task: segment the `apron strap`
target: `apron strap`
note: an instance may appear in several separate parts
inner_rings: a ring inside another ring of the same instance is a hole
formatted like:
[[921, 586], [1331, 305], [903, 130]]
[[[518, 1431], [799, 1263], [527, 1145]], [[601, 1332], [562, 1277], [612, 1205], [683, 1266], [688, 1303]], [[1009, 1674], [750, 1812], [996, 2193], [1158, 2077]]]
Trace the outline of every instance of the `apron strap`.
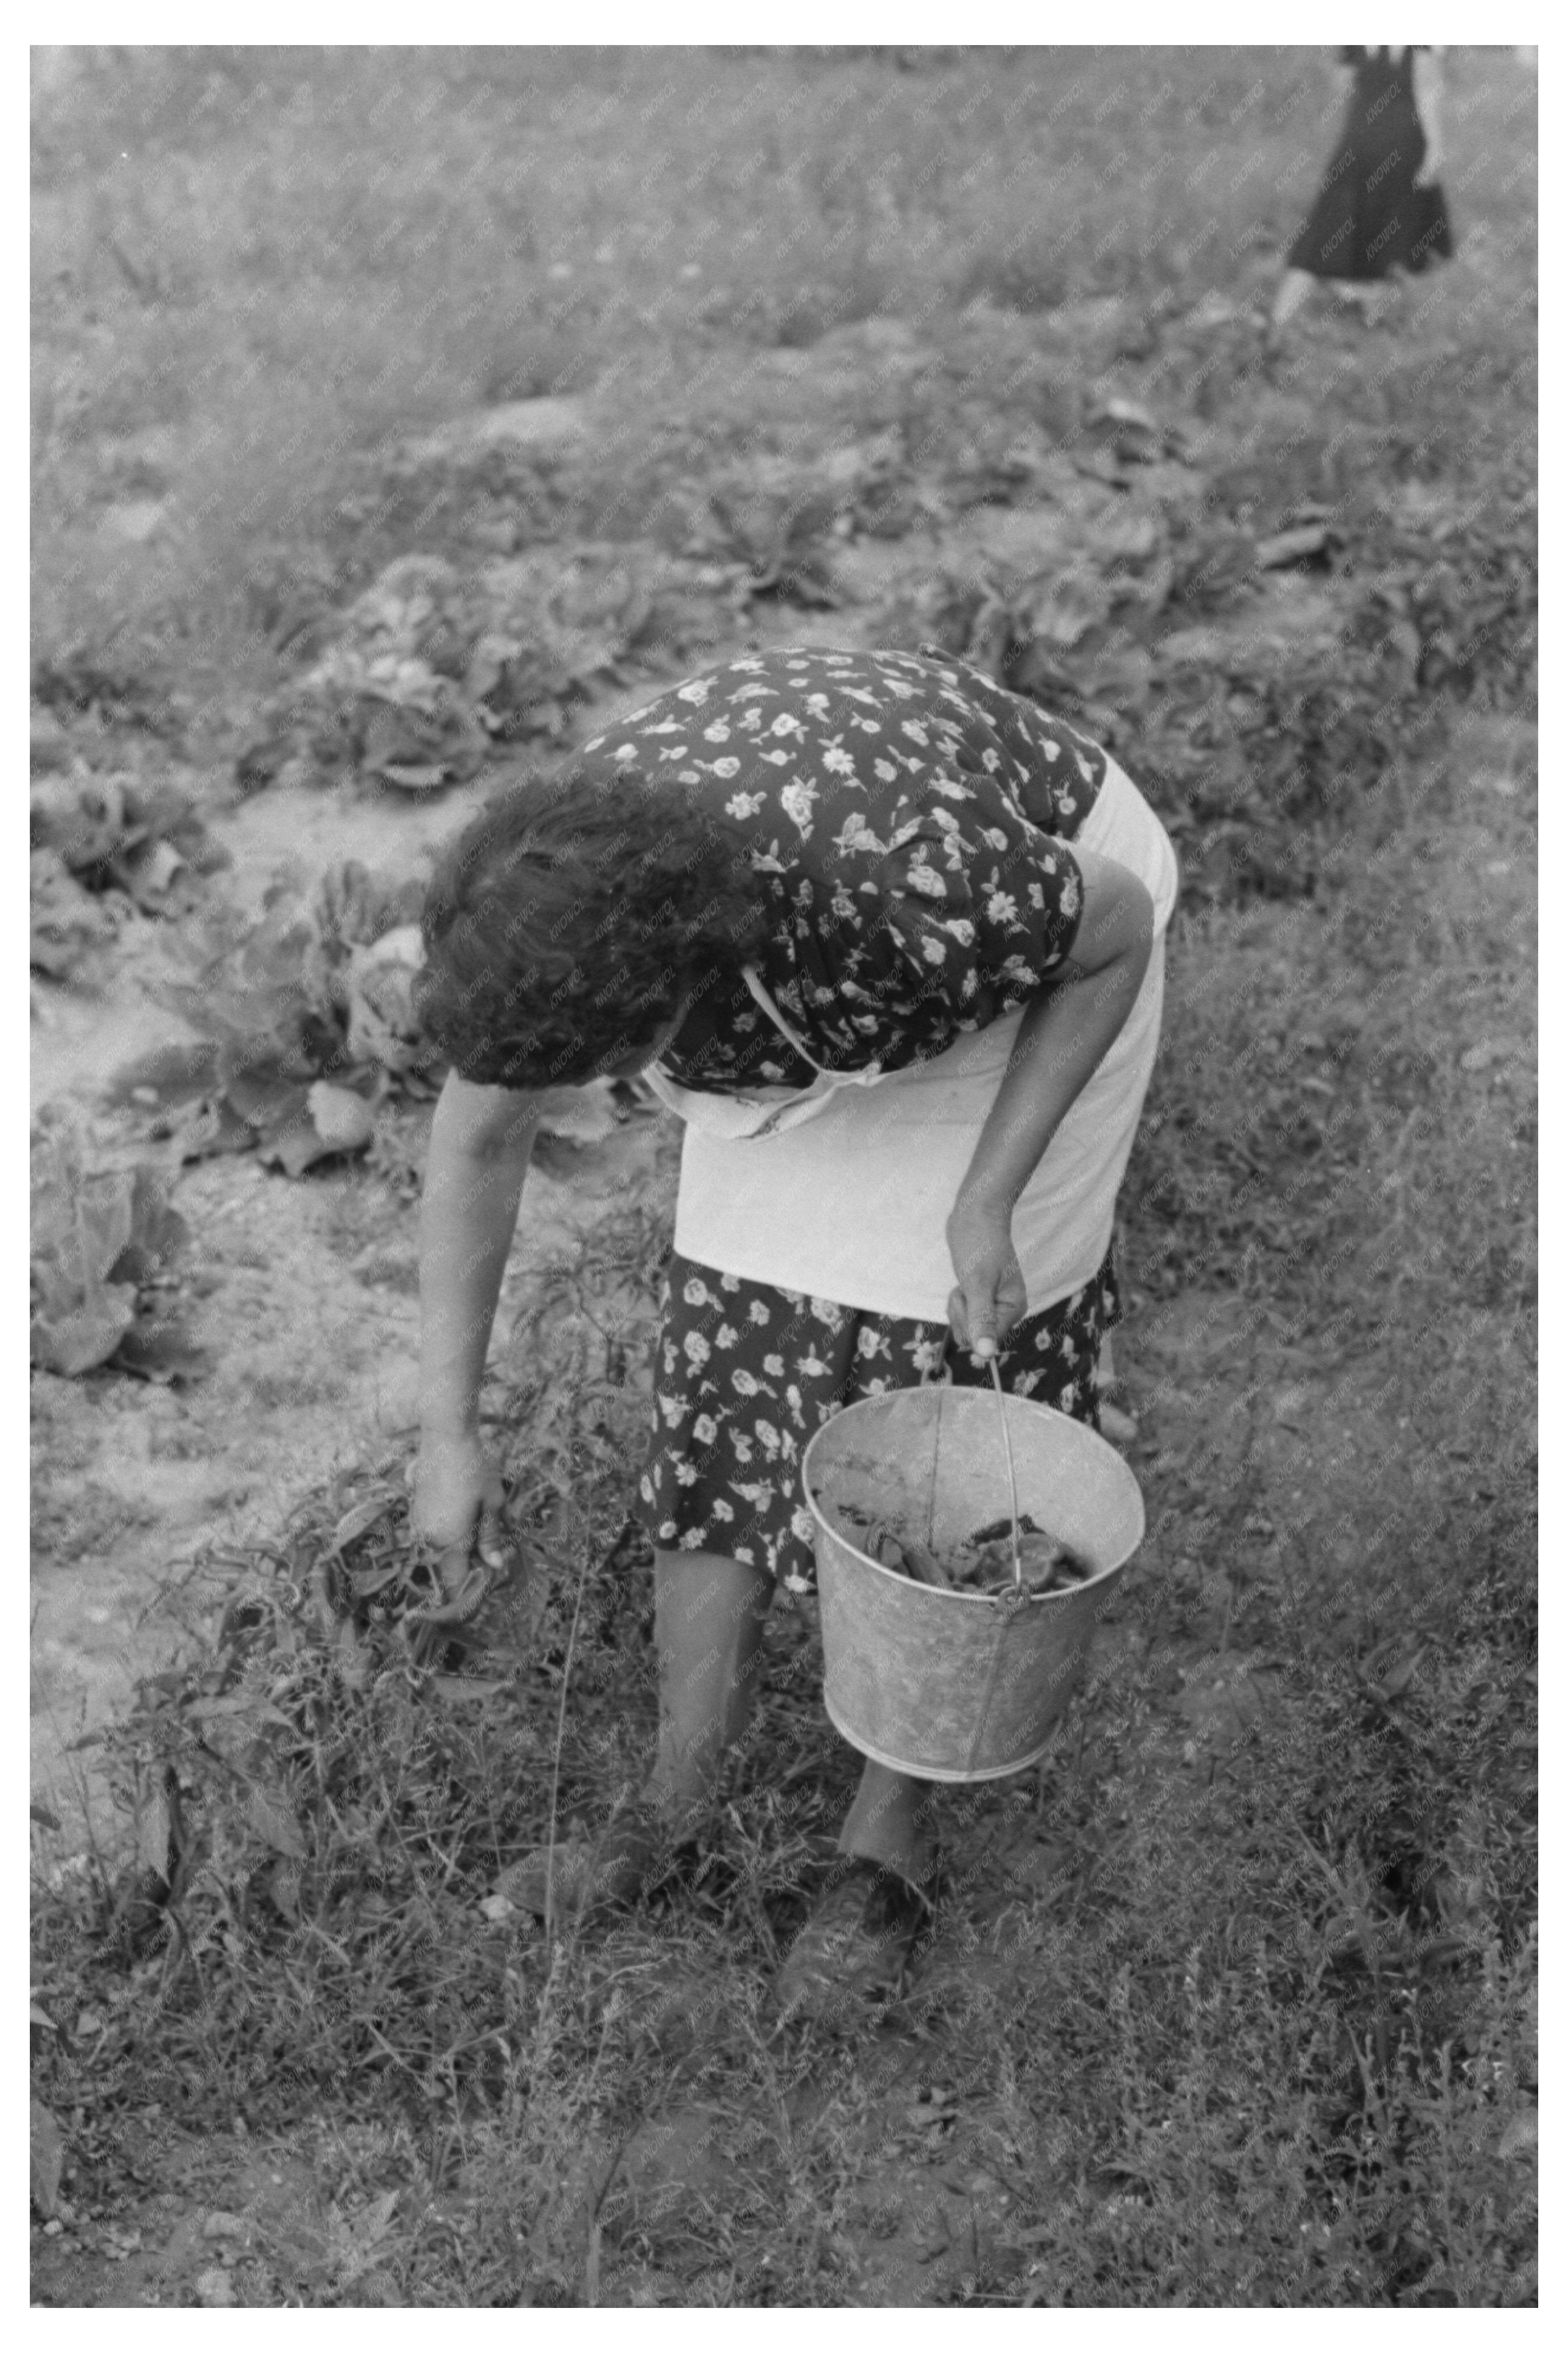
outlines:
[[749, 965], [742, 967], [742, 976], [753, 999], [767, 1016], [798, 1056], [821, 1076], [830, 1075], [810, 1052], [801, 1039], [787, 1022], [763, 986], [756, 968]]
[[875, 1060], [863, 1071], [841, 1073], [831, 1071], [818, 1061], [784, 1017], [765, 988], [755, 967], [748, 965], [742, 967], [742, 976], [752, 997], [799, 1057], [821, 1077], [836, 1084], [868, 1084], [881, 1077], [880, 1060]]

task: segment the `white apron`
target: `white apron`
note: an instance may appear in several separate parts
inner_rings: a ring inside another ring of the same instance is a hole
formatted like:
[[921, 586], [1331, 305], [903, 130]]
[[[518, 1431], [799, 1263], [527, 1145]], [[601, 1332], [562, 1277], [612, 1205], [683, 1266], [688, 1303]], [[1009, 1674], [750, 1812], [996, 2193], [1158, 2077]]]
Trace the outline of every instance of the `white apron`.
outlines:
[[[766, 1087], [723, 1096], [682, 1088], [656, 1066], [645, 1074], [655, 1094], [686, 1121], [674, 1241], [678, 1252], [700, 1264], [861, 1310], [944, 1324], [954, 1276], [944, 1228], [1016, 1041], [1023, 1008], [959, 1039], [942, 1053], [910, 1069], [836, 1073], [821, 1070], [750, 970], [744, 976], [755, 1000], [819, 1075], [806, 1091]], [[1167, 835], [1129, 777], [1109, 760], [1103, 785], [1076, 845], [1115, 860], [1139, 876], [1153, 898], [1155, 937], [1147, 974], [1127, 1022], [1061, 1124], [1014, 1210], [1012, 1234], [1033, 1314], [1075, 1292], [1095, 1273], [1110, 1243], [1115, 1205], [1158, 1047], [1163, 988], [1163, 935], [1174, 904], [1178, 867]]]

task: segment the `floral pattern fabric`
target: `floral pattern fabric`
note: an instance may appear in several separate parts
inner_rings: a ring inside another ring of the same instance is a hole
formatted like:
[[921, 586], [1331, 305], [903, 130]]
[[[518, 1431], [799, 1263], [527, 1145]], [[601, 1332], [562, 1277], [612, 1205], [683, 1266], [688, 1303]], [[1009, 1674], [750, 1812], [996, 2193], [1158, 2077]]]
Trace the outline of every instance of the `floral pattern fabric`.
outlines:
[[[640, 1491], [647, 1533], [661, 1548], [710, 1552], [764, 1569], [796, 1591], [810, 1590], [815, 1578], [814, 1524], [800, 1488], [800, 1463], [810, 1436], [839, 1409], [863, 1397], [915, 1385], [947, 1364], [956, 1386], [990, 1386], [990, 1373], [951, 1343], [947, 1325], [876, 1314], [751, 1281], [674, 1256], [667, 1271], [655, 1387], [655, 1432]], [[1096, 1275], [1077, 1293], [1014, 1326], [999, 1354], [1000, 1377], [1009, 1392], [1039, 1400], [1098, 1428], [1100, 1345], [1120, 1313], [1113, 1258], [1109, 1254]]]
[[[763, 986], [816, 1063], [831, 1071], [904, 1068], [1026, 1003], [1070, 951], [1082, 903], [1082, 876], [1068, 845], [1083, 825], [1106, 775], [1105, 753], [1078, 731], [930, 647], [918, 654], [804, 649], [750, 654], [677, 687], [584, 747], [582, 776], [635, 769], [654, 791], [679, 789], [748, 847], [752, 871], [763, 879], [776, 919], [753, 960]], [[762, 1085], [806, 1086], [816, 1074], [742, 987], [700, 992], [661, 1067], [680, 1086], [721, 1092]]]

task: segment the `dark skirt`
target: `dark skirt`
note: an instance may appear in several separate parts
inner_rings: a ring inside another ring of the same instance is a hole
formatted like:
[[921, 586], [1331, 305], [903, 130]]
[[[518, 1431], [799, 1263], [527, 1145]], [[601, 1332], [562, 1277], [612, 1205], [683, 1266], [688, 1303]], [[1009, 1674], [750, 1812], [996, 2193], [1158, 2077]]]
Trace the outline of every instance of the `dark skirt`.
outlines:
[[[656, 1546], [710, 1552], [762, 1568], [800, 1591], [814, 1583], [813, 1523], [800, 1487], [800, 1461], [811, 1435], [838, 1410], [863, 1397], [917, 1384], [946, 1365], [957, 1386], [990, 1386], [990, 1373], [951, 1342], [946, 1324], [896, 1318], [808, 1297], [700, 1265], [677, 1255], [667, 1269], [655, 1382], [655, 1433], [641, 1489], [643, 1524]], [[1110, 1251], [1095, 1277], [1070, 1296], [1021, 1321], [1007, 1336], [997, 1363], [1005, 1388], [1099, 1427], [1099, 1361], [1103, 1336], [1121, 1317], [1113, 1257]]]
[[1414, 105], [1410, 50], [1397, 63], [1373, 57], [1359, 67], [1342, 134], [1309, 217], [1288, 255], [1288, 265], [1321, 278], [1362, 282], [1383, 279], [1398, 267], [1418, 272], [1454, 251], [1448, 212], [1440, 185], [1416, 186], [1414, 177], [1425, 152], [1425, 139]]

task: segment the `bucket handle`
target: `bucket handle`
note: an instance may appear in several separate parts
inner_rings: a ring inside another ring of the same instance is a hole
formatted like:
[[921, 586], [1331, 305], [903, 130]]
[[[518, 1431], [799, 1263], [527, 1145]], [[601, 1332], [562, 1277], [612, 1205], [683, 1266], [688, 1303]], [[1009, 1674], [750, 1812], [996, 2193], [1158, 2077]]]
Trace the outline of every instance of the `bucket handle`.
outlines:
[[[920, 1387], [934, 1387], [942, 1392], [952, 1388], [952, 1371], [948, 1353], [952, 1335], [950, 1327], [944, 1326], [934, 1363], [931, 1360], [922, 1367]], [[936, 1496], [942, 1430], [942, 1399], [940, 1394], [931, 1440], [931, 1466], [926, 1514], [925, 1540], [928, 1547], [933, 1543]]]
[[[921, 1373], [920, 1387], [953, 1388], [953, 1376], [950, 1350], [952, 1335], [949, 1326], [943, 1330], [941, 1345], [933, 1362], [929, 1361]], [[1029, 1607], [1034, 1598], [1024, 1588], [1015, 1558], [1015, 1579], [1001, 1594], [988, 1597], [993, 1614], [1010, 1619]], [[931, 1493], [928, 1501], [926, 1540], [928, 1546], [932, 1541], [935, 1497], [941, 1436], [941, 1410], [940, 1406], [933, 1438]], [[1015, 1491], [1015, 1537], [1016, 1528]], [[993, 1359], [993, 1374], [995, 1378], [995, 1366]]]

